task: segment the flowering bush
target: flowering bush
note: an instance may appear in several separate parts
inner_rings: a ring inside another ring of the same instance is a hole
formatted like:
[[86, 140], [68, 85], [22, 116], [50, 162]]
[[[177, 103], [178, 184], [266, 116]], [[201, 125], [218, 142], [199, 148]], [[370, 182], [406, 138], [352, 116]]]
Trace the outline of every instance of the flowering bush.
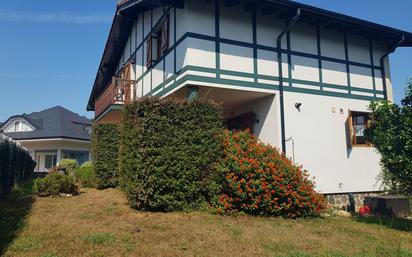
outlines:
[[253, 135], [247, 131], [235, 132], [226, 130], [224, 138], [224, 158], [219, 165], [220, 179], [220, 192], [214, 202], [218, 213], [231, 213], [242, 212], [254, 215], [277, 216], [282, 216], [292, 218], [307, 216], [316, 216], [325, 208], [325, 202], [324, 197], [315, 191], [314, 181], [310, 180], [308, 174], [300, 167], [293, 164], [291, 160], [282, 155], [276, 148], [263, 144]]

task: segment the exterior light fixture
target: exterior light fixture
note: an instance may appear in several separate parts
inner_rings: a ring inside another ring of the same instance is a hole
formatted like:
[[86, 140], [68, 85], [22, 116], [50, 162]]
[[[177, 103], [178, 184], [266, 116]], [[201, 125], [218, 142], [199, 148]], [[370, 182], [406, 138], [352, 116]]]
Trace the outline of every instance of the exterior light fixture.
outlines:
[[301, 105], [302, 107], [302, 103], [297, 103], [299, 102], [295, 103], [295, 107], [299, 112], [300, 110]]

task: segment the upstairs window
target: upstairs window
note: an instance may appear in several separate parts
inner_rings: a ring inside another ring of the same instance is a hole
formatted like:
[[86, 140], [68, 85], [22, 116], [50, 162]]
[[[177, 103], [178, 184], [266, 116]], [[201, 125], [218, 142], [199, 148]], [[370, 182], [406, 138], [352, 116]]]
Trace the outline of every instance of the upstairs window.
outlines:
[[150, 35], [147, 40], [146, 45], [146, 64], [147, 68], [151, 68], [154, 64], [160, 60], [168, 49], [169, 47], [169, 16], [166, 16], [163, 21], [159, 23], [157, 27], [155, 27]]
[[33, 131], [33, 128], [25, 122], [20, 120], [12, 122], [9, 126], [8, 124], [8, 129], [6, 126], [5, 132], [18, 132]]
[[361, 112], [349, 111], [349, 115], [347, 123], [348, 123], [349, 135], [349, 142], [351, 146], [371, 146], [370, 142], [366, 140], [365, 134], [365, 130], [369, 127], [370, 119], [370, 114], [365, 112]]

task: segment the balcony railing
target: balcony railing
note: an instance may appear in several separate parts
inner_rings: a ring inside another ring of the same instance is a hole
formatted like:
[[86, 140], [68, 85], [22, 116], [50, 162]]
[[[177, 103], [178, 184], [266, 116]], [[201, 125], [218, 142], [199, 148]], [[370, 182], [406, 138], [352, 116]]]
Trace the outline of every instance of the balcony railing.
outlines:
[[113, 77], [111, 83], [99, 97], [95, 103], [95, 117], [100, 116], [109, 106], [117, 104], [118, 105], [124, 105], [130, 103], [136, 99], [135, 91], [136, 81], [132, 80], [127, 80], [119, 78]]

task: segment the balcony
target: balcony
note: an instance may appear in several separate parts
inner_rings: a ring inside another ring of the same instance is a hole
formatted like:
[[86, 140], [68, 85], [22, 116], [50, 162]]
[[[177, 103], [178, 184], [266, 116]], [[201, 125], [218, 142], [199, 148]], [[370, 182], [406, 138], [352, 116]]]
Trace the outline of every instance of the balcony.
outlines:
[[134, 92], [136, 81], [132, 80], [127, 80], [115, 77], [113, 77], [109, 85], [104, 91], [98, 98], [95, 103], [95, 117], [97, 118], [105, 112], [110, 106], [115, 105], [123, 105], [128, 104], [135, 100], [136, 96]]

